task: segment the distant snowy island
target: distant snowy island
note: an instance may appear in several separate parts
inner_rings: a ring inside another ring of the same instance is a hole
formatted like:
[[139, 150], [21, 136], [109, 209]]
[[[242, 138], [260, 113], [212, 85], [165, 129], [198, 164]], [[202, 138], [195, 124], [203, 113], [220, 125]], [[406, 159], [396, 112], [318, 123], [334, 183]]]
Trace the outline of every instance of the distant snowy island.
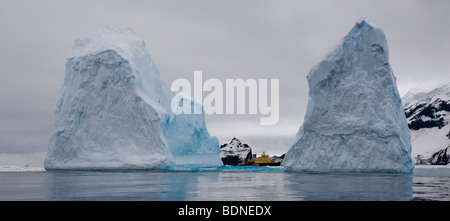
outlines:
[[412, 156], [416, 164], [446, 165], [450, 163], [450, 89], [450, 83], [446, 83], [434, 89], [427, 91], [416, 89], [411, 90], [402, 98], [405, 106], [405, 112], [407, 119], [409, 128], [411, 129], [412, 139]]

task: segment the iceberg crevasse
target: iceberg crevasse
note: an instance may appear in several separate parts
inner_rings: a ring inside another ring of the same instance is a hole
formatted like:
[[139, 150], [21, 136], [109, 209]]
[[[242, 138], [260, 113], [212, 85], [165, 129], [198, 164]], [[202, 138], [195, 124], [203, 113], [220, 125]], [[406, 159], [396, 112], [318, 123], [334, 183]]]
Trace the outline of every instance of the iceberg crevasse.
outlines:
[[174, 164], [173, 155], [180, 154], [215, 153], [219, 151], [217, 137], [210, 137], [205, 125], [204, 115], [174, 115], [170, 109], [170, 103], [174, 95], [160, 78], [159, 72], [146, 49], [144, 41], [129, 29], [107, 28], [88, 33], [76, 39], [66, 64], [66, 73], [55, 113], [55, 126], [50, 138], [47, 156], [44, 162], [44, 166], [47, 170], [56, 169], [143, 169], [166, 168]]
[[325, 59], [311, 69], [307, 77], [309, 88], [309, 97], [304, 121], [297, 135], [297, 140], [287, 153], [283, 164], [287, 170], [304, 171], [354, 171], [377, 172], [412, 172], [413, 166], [411, 159], [411, 140], [401, 100], [396, 84], [396, 79], [389, 64], [388, 45], [383, 31], [362, 19], [356, 23], [351, 30]]

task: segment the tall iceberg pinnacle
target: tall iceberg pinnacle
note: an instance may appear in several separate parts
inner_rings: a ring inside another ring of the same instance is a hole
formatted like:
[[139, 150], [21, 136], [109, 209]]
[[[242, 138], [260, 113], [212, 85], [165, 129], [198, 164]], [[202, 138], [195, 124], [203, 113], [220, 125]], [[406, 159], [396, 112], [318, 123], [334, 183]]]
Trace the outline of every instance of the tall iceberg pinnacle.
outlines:
[[297, 135], [297, 140], [287, 153], [283, 164], [287, 170], [298, 171], [349, 171], [372, 172], [391, 172], [410, 173], [413, 169], [413, 164], [411, 160], [411, 139], [402, 104], [396, 84], [396, 79], [392, 71], [389, 61], [387, 40], [382, 30], [361, 18], [350, 31], [326, 58], [310, 70], [307, 78], [309, 86], [309, 97], [304, 121]]
[[187, 154], [219, 152], [217, 137], [210, 137], [206, 128], [203, 115], [175, 115], [171, 112], [170, 103], [174, 95], [160, 78], [159, 72], [150, 55], [145, 48], [145, 42], [129, 29], [106, 28], [88, 33], [76, 39], [72, 51], [67, 59], [65, 79], [61, 89], [55, 113], [55, 126], [50, 138], [47, 156], [44, 162], [44, 166], [47, 170], [64, 169], [145, 169], [167, 168], [175, 164], [173, 155], [180, 153]]

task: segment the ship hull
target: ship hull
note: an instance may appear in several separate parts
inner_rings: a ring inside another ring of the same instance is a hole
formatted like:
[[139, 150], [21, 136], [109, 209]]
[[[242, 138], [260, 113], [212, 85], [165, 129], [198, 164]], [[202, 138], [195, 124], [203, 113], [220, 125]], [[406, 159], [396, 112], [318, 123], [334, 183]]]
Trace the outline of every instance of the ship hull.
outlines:
[[278, 163], [261, 163], [249, 164], [247, 165], [256, 166], [281, 166], [281, 162], [276, 162]]

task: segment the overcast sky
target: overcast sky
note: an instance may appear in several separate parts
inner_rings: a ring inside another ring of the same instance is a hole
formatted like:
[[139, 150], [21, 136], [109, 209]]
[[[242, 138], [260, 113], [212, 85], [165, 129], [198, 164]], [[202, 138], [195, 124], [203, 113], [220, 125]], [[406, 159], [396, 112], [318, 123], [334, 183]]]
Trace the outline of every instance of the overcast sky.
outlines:
[[145, 40], [147, 48], [159, 69], [162, 78], [169, 86], [176, 78], [185, 78], [192, 81], [194, 70], [203, 70], [203, 79], [212, 78], [224, 79], [273, 78], [280, 79], [280, 122], [274, 126], [259, 126], [259, 116], [207, 116], [207, 126], [211, 134], [225, 140], [237, 136], [250, 143], [258, 143], [254, 137], [261, 136], [289, 140], [279, 145], [291, 142], [288, 138], [295, 134], [303, 121], [308, 95], [306, 76], [310, 68], [319, 62], [351, 28], [359, 18], [364, 17], [384, 30], [389, 44], [390, 63], [397, 78], [397, 84], [402, 95], [414, 87], [426, 87], [450, 81], [450, 1], [442, 0], [364, 1], [360, 0], [350, 1], [237, 1], [125, 1], [103, 0], [90, 1], [36, 0], [0, 0], [0, 154], [22, 154], [46, 151], [53, 124], [54, 111], [64, 76], [65, 62], [76, 37], [85, 33], [108, 26], [120, 28], [131, 28]]

